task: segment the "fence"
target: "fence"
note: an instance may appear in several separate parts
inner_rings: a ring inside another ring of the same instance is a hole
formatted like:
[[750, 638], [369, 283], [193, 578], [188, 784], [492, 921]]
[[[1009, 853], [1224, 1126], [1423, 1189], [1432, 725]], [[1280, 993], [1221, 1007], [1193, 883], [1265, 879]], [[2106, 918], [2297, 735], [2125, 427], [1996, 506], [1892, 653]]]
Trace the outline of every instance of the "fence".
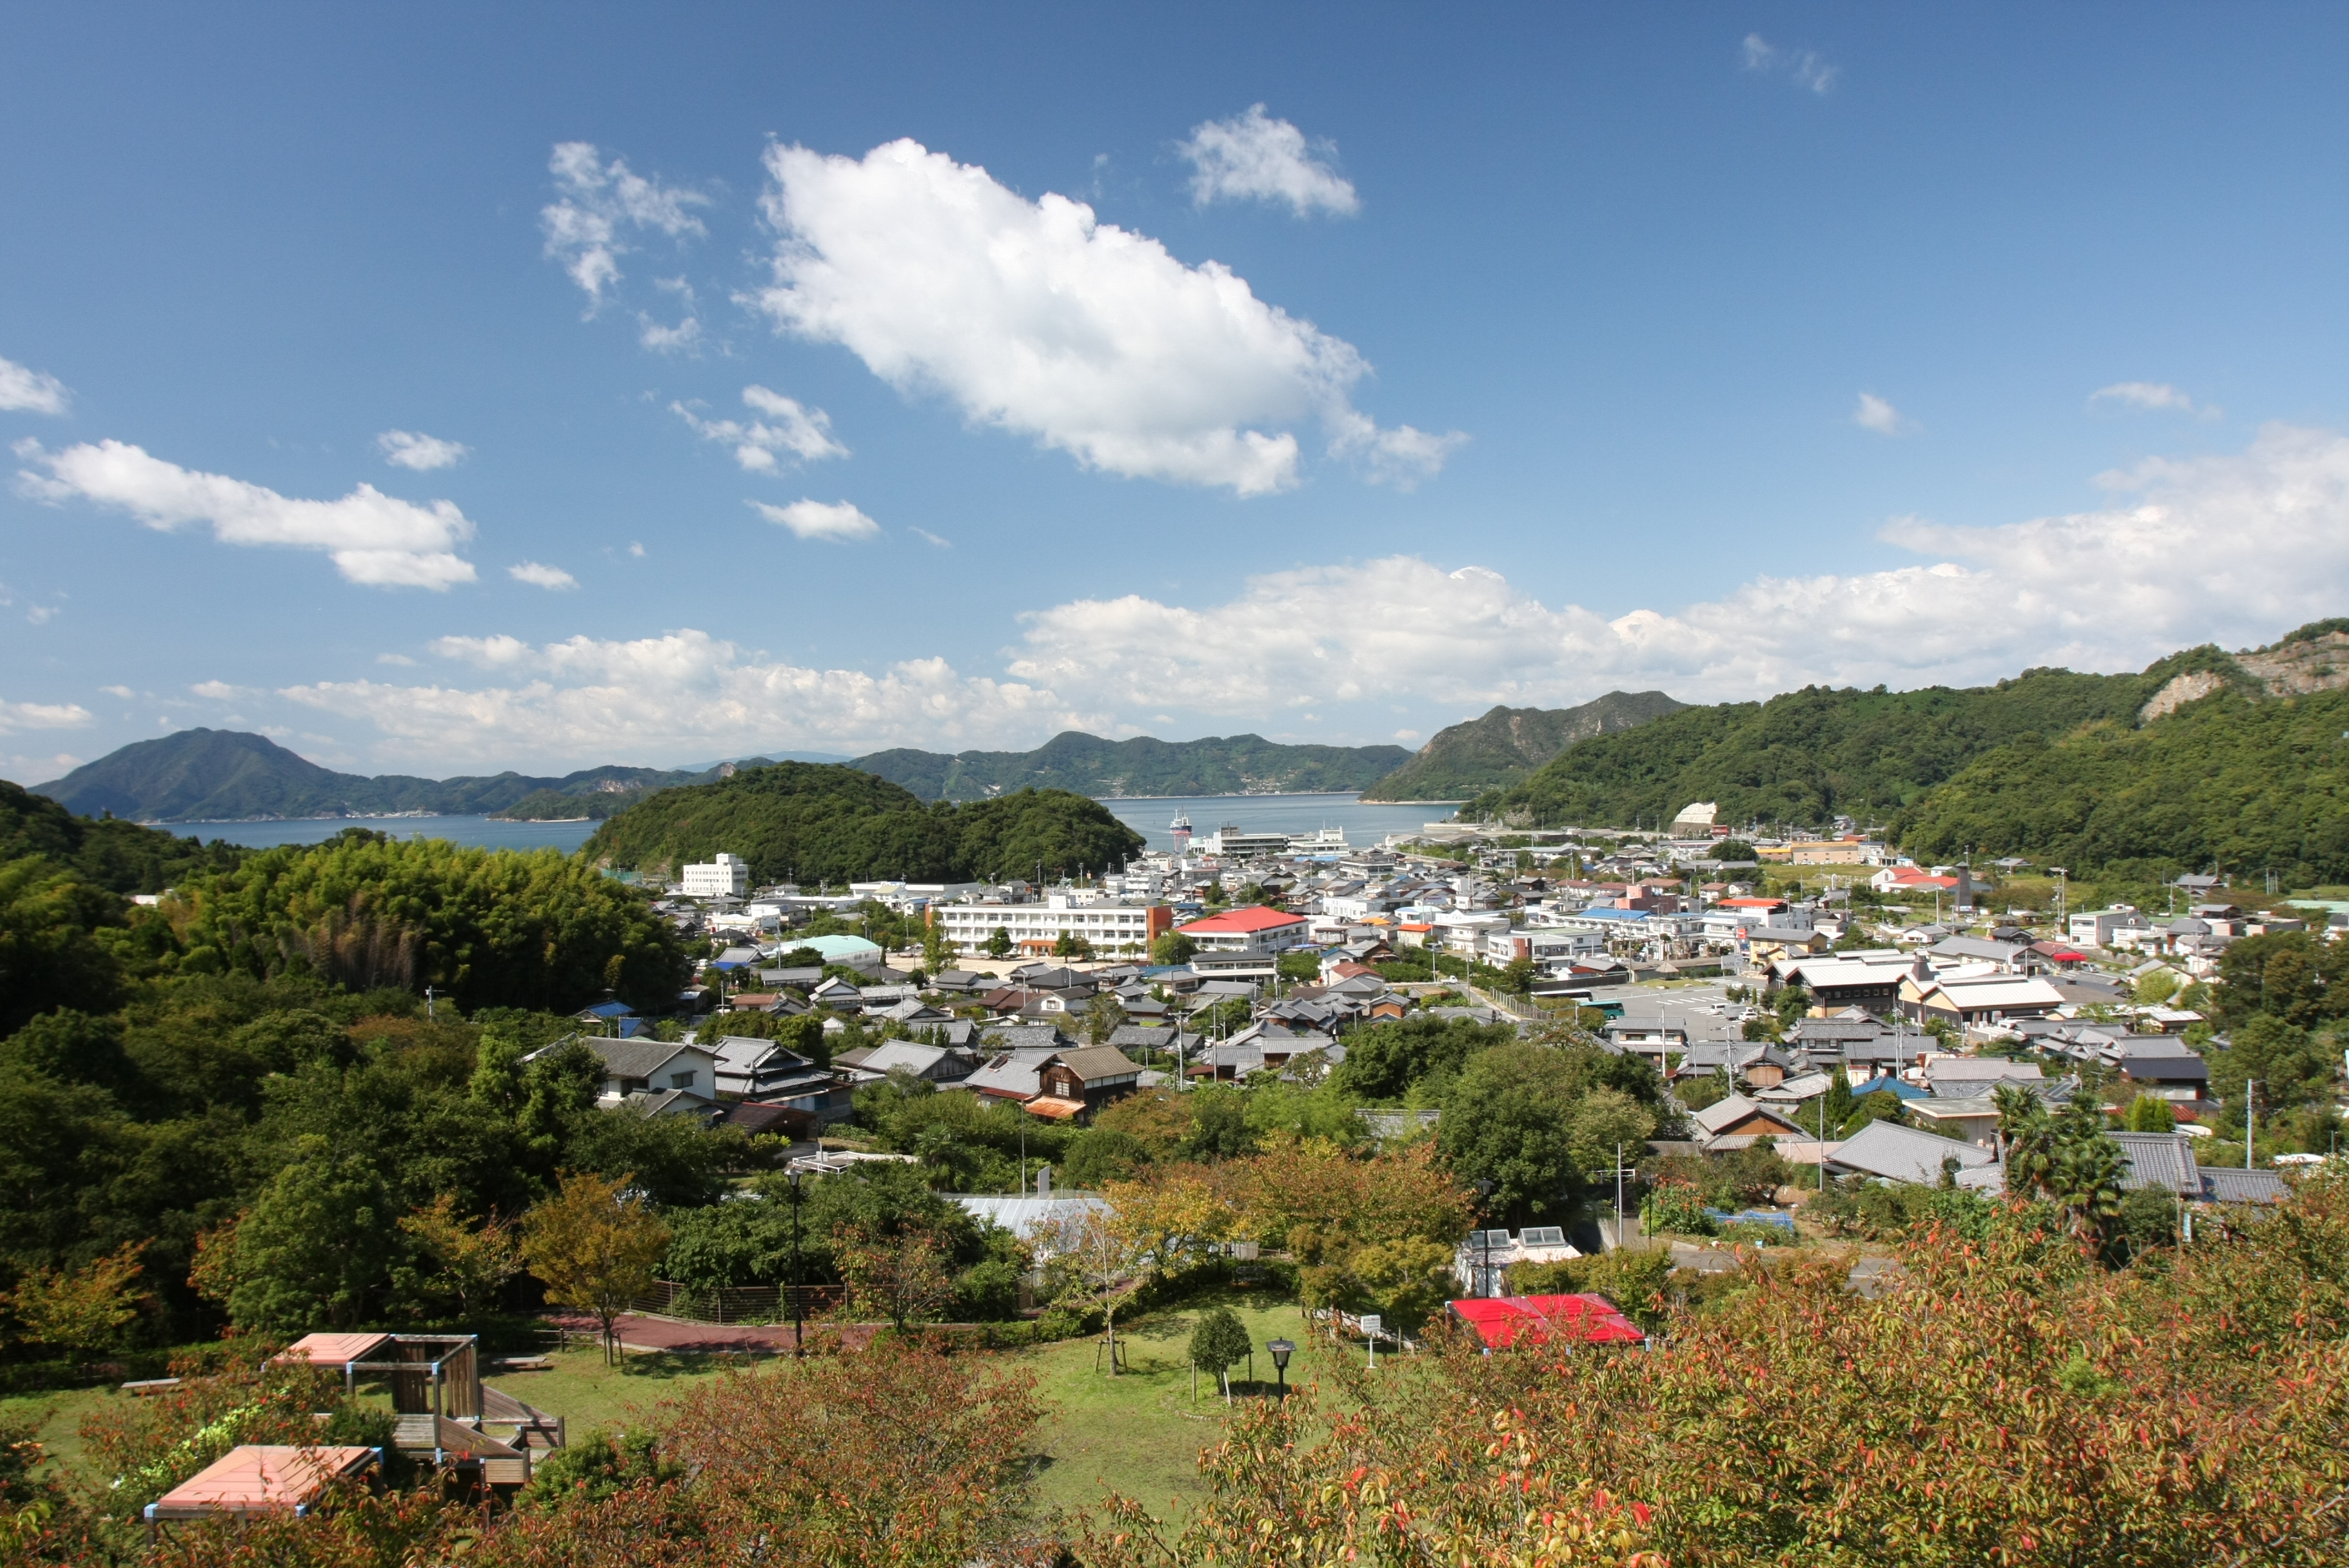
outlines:
[[658, 1281], [653, 1291], [630, 1300], [630, 1312], [707, 1324], [769, 1324], [789, 1321], [792, 1315], [792, 1296], [796, 1295], [802, 1315], [812, 1318], [839, 1306], [843, 1294], [839, 1285], [724, 1287], [700, 1290], [673, 1282]]

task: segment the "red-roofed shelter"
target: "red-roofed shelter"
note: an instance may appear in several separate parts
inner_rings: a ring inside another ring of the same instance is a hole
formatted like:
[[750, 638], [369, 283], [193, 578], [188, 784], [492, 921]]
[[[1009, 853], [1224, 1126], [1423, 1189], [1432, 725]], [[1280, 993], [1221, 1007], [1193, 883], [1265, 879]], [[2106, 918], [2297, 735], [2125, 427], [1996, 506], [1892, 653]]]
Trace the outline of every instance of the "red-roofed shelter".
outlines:
[[286, 1445], [248, 1445], [237, 1447], [145, 1509], [148, 1522], [210, 1518], [221, 1514], [275, 1511], [306, 1511], [331, 1483], [362, 1474], [377, 1462], [377, 1450], [367, 1447], [301, 1447]]
[[1474, 1328], [1488, 1348], [1506, 1348], [1519, 1343], [1645, 1344], [1647, 1335], [1603, 1295], [1586, 1294], [1456, 1299], [1447, 1304], [1454, 1317]]

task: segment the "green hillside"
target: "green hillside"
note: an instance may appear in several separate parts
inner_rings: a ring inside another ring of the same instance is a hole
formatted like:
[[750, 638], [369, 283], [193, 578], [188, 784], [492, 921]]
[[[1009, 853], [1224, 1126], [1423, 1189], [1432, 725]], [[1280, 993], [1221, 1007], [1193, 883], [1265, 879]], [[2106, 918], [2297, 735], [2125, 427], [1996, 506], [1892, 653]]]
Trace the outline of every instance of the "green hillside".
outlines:
[[77, 816], [57, 802], [0, 780], [0, 863], [35, 854], [76, 872], [81, 880], [117, 894], [160, 892], [187, 878], [236, 868], [252, 851], [217, 841], [209, 845], [119, 820]]
[[1361, 790], [1408, 759], [1410, 753], [1394, 746], [1347, 747], [1278, 744], [1251, 734], [1172, 743], [1145, 737], [1114, 742], [1079, 732], [1065, 732], [1031, 752], [969, 751], [950, 755], [900, 748], [861, 757], [852, 765], [901, 785], [925, 799], [975, 800], [1030, 787], [1107, 798]]
[[584, 853], [620, 868], [661, 872], [729, 851], [748, 861], [755, 882], [837, 882], [899, 877], [920, 881], [988, 879], [1034, 874], [1040, 862], [1047, 873], [1115, 866], [1141, 851], [1144, 841], [1092, 799], [1061, 790], [1026, 789], [968, 803], [926, 802], [905, 788], [856, 767], [783, 763], [742, 770], [724, 781], [665, 789], [606, 820], [584, 846]]
[[2182, 651], [2136, 675], [2105, 676], [2040, 668], [1991, 686], [1891, 692], [1807, 688], [1764, 702], [1684, 708], [1637, 728], [1573, 746], [1530, 778], [1468, 802], [1462, 818], [1537, 825], [1628, 826], [1668, 820], [1690, 801], [1716, 800], [1723, 824], [1823, 828], [1838, 813], [1882, 825], [1900, 849], [1930, 861], [2023, 857], [2040, 864], [2158, 879], [2189, 869], [2276, 874], [2291, 886], [2349, 881], [2349, 622], [2318, 622], [2262, 648], [2230, 654], [2210, 645]]
[[85, 816], [112, 815], [141, 821], [201, 821], [417, 812], [568, 818], [608, 815], [614, 799], [623, 803], [655, 789], [710, 779], [733, 767], [697, 773], [607, 765], [551, 779], [510, 772], [437, 780], [404, 775], [363, 776], [339, 773], [316, 765], [258, 734], [196, 728], [127, 746], [35, 790]]
[[2279, 697], [2231, 686], [2188, 703], [2141, 728], [2108, 720], [2056, 739], [2031, 733], [1990, 751], [1898, 815], [1894, 825], [1903, 847], [1944, 861], [1971, 850], [1978, 857], [2024, 856], [2040, 864], [2164, 874], [2216, 870], [2247, 879], [2272, 870], [2291, 887], [2349, 881], [2349, 691], [2333, 690]]
[[1458, 800], [1504, 787], [1540, 768], [1569, 746], [1605, 734], [1638, 727], [1686, 707], [1661, 691], [1629, 693], [1616, 691], [1575, 707], [1553, 710], [1496, 707], [1482, 717], [1443, 729], [1401, 767], [1363, 791], [1365, 801]]
[[1904, 693], [1808, 687], [1763, 702], [1687, 707], [1637, 728], [1587, 739], [1513, 787], [1477, 797], [1461, 810], [1464, 820], [1490, 819], [1537, 826], [1572, 824], [1622, 826], [1669, 820], [1691, 801], [1716, 800], [1721, 822], [1824, 825], [1838, 813], [1863, 819], [1889, 817], [1988, 753], [2027, 734], [2058, 738], [2094, 721], [2129, 722], [2163, 680], [2154, 675], [2108, 676], [2040, 668], [1987, 688], [1931, 687]]

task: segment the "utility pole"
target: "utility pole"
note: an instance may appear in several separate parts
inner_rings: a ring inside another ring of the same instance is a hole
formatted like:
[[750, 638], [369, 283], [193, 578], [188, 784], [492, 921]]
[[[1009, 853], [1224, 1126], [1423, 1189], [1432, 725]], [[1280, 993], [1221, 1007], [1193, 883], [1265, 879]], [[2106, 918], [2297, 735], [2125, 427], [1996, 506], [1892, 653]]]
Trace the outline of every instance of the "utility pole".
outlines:
[[795, 1358], [803, 1358], [803, 1290], [801, 1260], [801, 1230], [802, 1171], [792, 1171], [788, 1173], [790, 1198], [792, 1212], [792, 1287]]

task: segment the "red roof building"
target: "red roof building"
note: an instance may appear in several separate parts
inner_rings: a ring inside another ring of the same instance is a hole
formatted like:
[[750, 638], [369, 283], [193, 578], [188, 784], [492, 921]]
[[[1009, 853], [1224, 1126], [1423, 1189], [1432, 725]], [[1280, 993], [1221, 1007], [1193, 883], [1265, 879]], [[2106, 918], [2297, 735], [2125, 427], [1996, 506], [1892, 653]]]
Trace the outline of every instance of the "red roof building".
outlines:
[[1304, 941], [1310, 923], [1308, 917], [1261, 905], [1231, 910], [1186, 923], [1177, 929], [1194, 940], [1201, 951], [1229, 953], [1277, 953]]
[[200, 1519], [232, 1513], [307, 1511], [333, 1482], [358, 1476], [376, 1464], [376, 1449], [356, 1446], [312, 1448], [274, 1445], [238, 1446], [146, 1509], [145, 1517], [150, 1525], [160, 1522]]
[[1519, 1343], [1645, 1344], [1647, 1336], [1603, 1295], [1586, 1294], [1461, 1299], [1448, 1303], [1450, 1314], [1475, 1330], [1488, 1348], [1506, 1348]]

